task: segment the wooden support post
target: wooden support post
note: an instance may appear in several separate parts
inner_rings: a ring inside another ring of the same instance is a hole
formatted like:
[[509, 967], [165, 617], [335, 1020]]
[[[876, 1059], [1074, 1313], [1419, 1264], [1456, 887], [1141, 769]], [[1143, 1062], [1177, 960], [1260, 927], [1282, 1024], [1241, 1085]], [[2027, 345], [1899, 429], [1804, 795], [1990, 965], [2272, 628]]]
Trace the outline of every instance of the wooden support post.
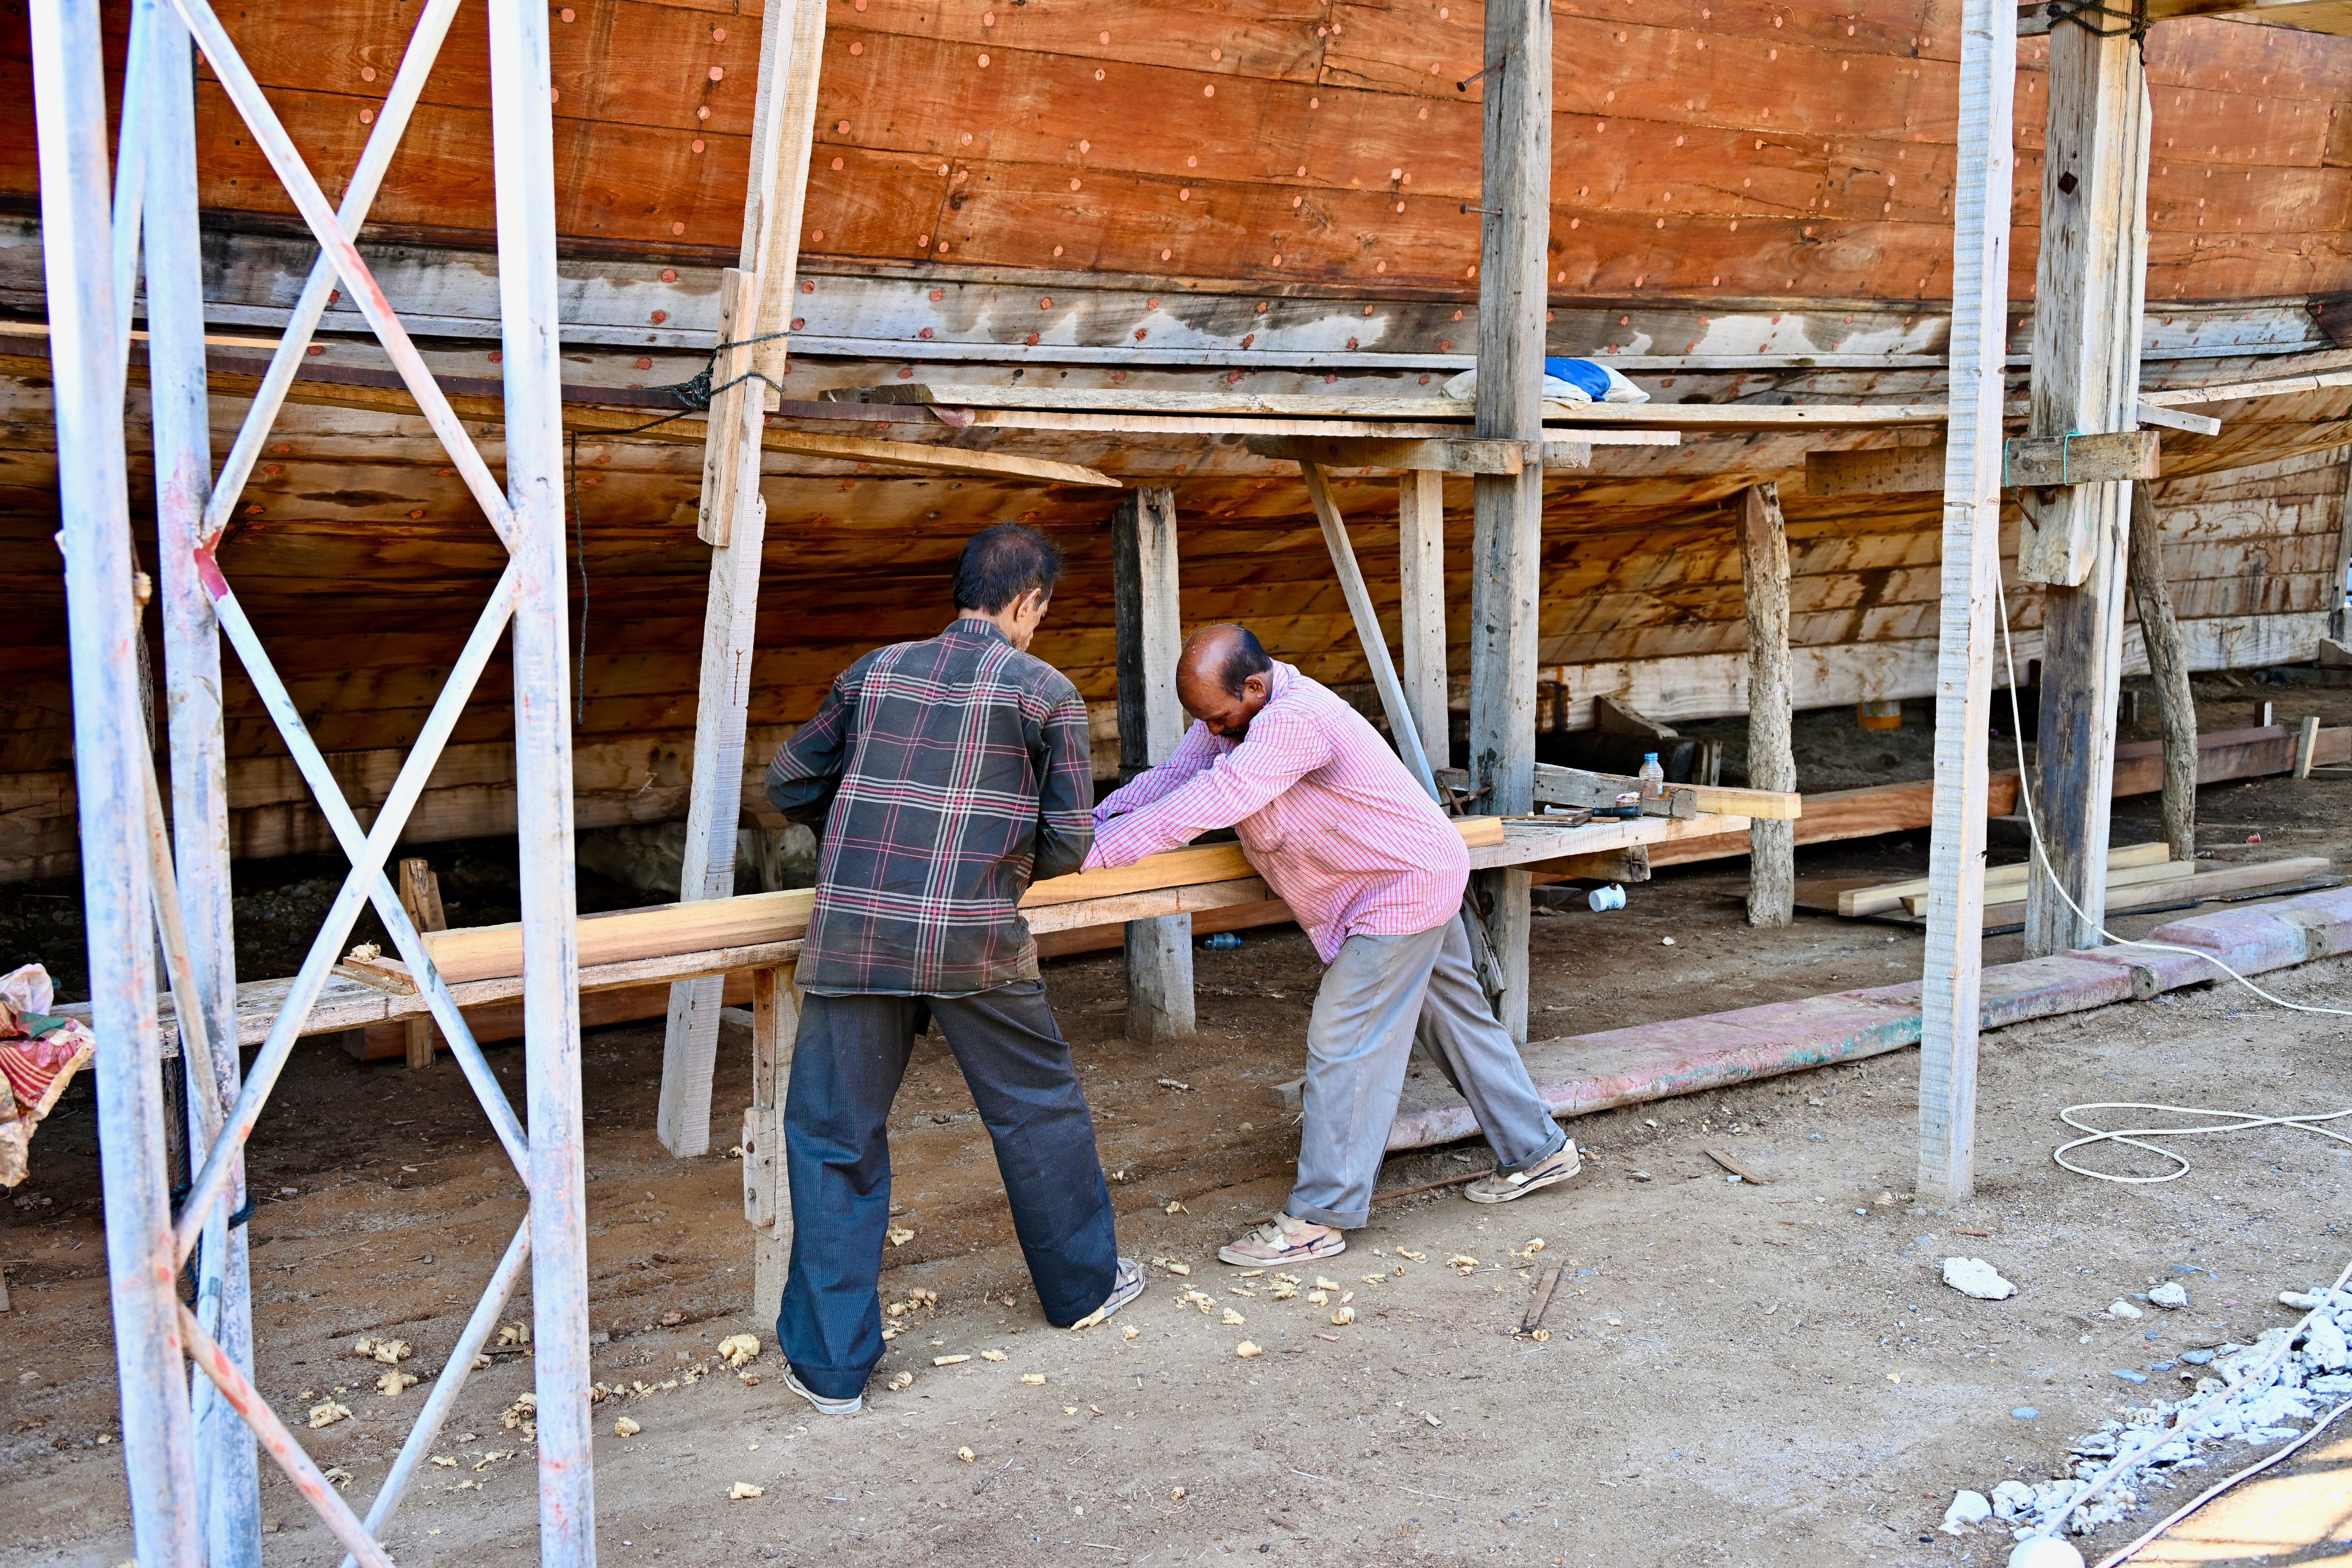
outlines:
[[[1794, 791], [1797, 784], [1792, 744], [1792, 691], [1789, 642], [1790, 561], [1776, 484], [1768, 482], [1749, 487], [1742, 495], [1739, 527], [1748, 652], [1748, 787], [1763, 790]], [[1751, 822], [1748, 921], [1754, 926], [1786, 926], [1793, 921], [1795, 823], [1758, 817]]]
[[2338, 455], [2346, 459], [2346, 487], [2339, 500], [2334, 547], [2330, 558], [2332, 575], [2326, 601], [2330, 607], [2326, 626], [2326, 638], [2340, 644], [2352, 637], [2352, 613], [2347, 613], [2347, 600], [2352, 600], [2352, 593], [2347, 593], [2347, 583], [2352, 581], [2352, 447], [2338, 448]]
[[2173, 860], [2194, 859], [2196, 796], [2198, 778], [2198, 725], [2186, 650], [2166, 581], [2158, 521], [2147, 486], [2134, 486], [2128, 551], [2128, 577], [2137, 605], [2144, 642], [2155, 689], [2166, 756], [2161, 801], [2163, 833]]
[[[744, 765], [743, 751], [765, 518], [760, 486], [763, 415], [778, 395], [756, 378], [715, 395], [709, 418], [698, 536], [712, 547], [680, 900], [731, 895]], [[822, 0], [776, 0], [764, 18], [740, 266], [723, 274], [718, 331], [723, 349], [714, 367], [714, 385], [751, 374], [780, 379], [785, 342], [750, 342], [786, 329], [793, 297], [824, 26]], [[656, 1130], [665, 1147], [680, 1158], [703, 1154], [709, 1146], [709, 1102], [722, 982], [715, 976], [672, 985]]]
[[[400, 861], [397, 891], [404, 909], [419, 931], [437, 931], [448, 929], [436, 876], [425, 858], [407, 858]], [[404, 1020], [406, 1067], [412, 1069], [429, 1068], [441, 1041], [438, 1030], [427, 1015], [415, 1015]]]
[[1442, 471], [1415, 469], [1402, 474], [1400, 486], [1402, 594], [1400, 631], [1406, 699], [1426, 757], [1433, 768], [1450, 766], [1451, 752], [1446, 655], [1446, 612]]
[[[2063, 26], [2051, 33], [2029, 437], [2042, 438], [2128, 431], [2135, 421], [2145, 268], [2148, 110], [2140, 43], [2123, 28], [2103, 37], [2082, 26]], [[2035, 807], [2047, 859], [2037, 857], [2028, 901], [2025, 952], [2039, 956], [2098, 944], [2103, 914], [2132, 484], [2108, 481], [2024, 490], [2019, 575], [2047, 585]]]
[[[1551, 17], [1546, 0], [1490, 0], [1485, 10], [1479, 324], [1475, 435], [1482, 438], [1540, 441], [1551, 153]], [[1481, 809], [1501, 816], [1525, 815], [1532, 808], [1543, 469], [1530, 463], [1515, 475], [1477, 475], [1474, 482], [1469, 773], [1473, 789], [1486, 788]], [[1516, 1041], [1526, 1041], [1528, 1000], [1529, 874], [1506, 869], [1473, 874], [1474, 901], [1485, 910], [1504, 989], [1502, 1016]]]
[[2011, 188], [2014, 163], [2012, 103], [2017, 67], [2013, 0], [1965, 0], [1961, 26], [1949, 395], [1939, 607], [1932, 836], [1923, 975], [1917, 1191], [1923, 1200], [1955, 1203], [1972, 1196], [1977, 1048], [1979, 1016], [1993, 622], [2000, 566], [1999, 531]]
[[[1173, 491], [1165, 486], [1129, 490], [1112, 513], [1118, 702], [1123, 780], [1169, 758], [1182, 739], [1188, 721], [1175, 693], [1175, 671], [1182, 643], [1179, 584], [1177, 524]], [[1125, 931], [1128, 1037], [1155, 1043], [1191, 1037], [1195, 1032], [1192, 916], [1177, 914], [1128, 922]]]
[[782, 1121], [788, 1090], [799, 1016], [798, 995], [788, 969], [777, 967], [752, 970], [752, 1104], [745, 1110], [741, 1141], [746, 1218], [756, 1230], [752, 1314], [757, 1322], [772, 1324], [777, 1317], [789, 1265], [793, 1229]]

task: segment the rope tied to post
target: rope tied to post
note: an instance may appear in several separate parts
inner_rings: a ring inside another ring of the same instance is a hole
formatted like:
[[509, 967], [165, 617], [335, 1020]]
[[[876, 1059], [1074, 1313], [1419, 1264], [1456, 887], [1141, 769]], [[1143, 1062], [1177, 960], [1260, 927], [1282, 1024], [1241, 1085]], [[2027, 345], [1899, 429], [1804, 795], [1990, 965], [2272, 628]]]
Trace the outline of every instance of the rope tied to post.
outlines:
[[[2150, 25], [2147, 11], [2147, 0], [2133, 0], [2129, 10], [2123, 10], [2091, 0], [2048, 0], [2043, 12], [2053, 27], [2070, 23], [2098, 37], [2129, 37], [2143, 43]], [[2125, 25], [2113, 27], [2104, 27], [2089, 18], [2108, 18]]]
[[751, 346], [789, 337], [790, 331], [778, 331], [741, 340], [722, 340], [715, 342], [702, 370], [685, 381], [653, 389], [668, 393], [680, 405], [680, 411], [628, 429], [605, 433], [612, 437], [627, 437], [682, 418], [692, 413], [707, 413], [717, 395], [748, 382], [758, 381], [782, 397], [783, 389], [774, 379], [752, 370], [724, 383], [713, 384], [712, 378], [718, 355], [732, 348]]

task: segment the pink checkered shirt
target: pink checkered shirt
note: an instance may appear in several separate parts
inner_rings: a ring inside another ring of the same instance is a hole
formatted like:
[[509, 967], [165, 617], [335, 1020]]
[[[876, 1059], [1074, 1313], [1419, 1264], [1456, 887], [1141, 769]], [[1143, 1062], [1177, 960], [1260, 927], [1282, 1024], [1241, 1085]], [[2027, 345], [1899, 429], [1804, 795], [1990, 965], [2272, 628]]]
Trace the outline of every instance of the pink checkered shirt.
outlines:
[[1234, 826], [1250, 861], [1291, 910], [1327, 963], [1351, 934], [1402, 935], [1438, 927], [1457, 910], [1466, 881], [1469, 859], [1462, 838], [1371, 725], [1339, 697], [1288, 665], [1276, 662], [1270, 673], [1271, 697], [1241, 742], [1219, 737], [1196, 721], [1171, 756], [1108, 796], [1095, 808], [1096, 837], [1085, 868], [1122, 867], [1217, 828]]

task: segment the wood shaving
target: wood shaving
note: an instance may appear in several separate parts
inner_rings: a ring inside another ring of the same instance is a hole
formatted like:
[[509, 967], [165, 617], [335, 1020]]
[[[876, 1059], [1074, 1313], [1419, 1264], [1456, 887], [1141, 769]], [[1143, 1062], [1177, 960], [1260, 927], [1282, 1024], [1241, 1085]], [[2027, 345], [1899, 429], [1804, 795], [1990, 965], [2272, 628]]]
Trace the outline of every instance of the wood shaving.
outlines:
[[501, 1347], [526, 1344], [530, 1342], [530, 1330], [528, 1324], [509, 1323], [500, 1326], [495, 1344]]
[[910, 1228], [900, 1226], [892, 1226], [886, 1232], [887, 1239], [893, 1247], [902, 1247], [914, 1238], [916, 1233]]
[[1336, 1326], [1343, 1326], [1352, 1323], [1355, 1320], [1355, 1313], [1352, 1307], [1343, 1305], [1333, 1311], [1330, 1316], [1330, 1321]]
[[664, 1311], [660, 1316], [659, 1322], [664, 1326], [675, 1326], [686, 1321], [687, 1315], [683, 1310], [674, 1309]]
[[1296, 1286], [1287, 1282], [1279, 1282], [1276, 1287], [1272, 1294], [1272, 1299], [1277, 1300], [1285, 1300], [1296, 1299], [1298, 1294]]
[[1246, 1322], [1244, 1314], [1229, 1307], [1223, 1310], [1221, 1321], [1227, 1326], [1238, 1326]]
[[1171, 1215], [1189, 1212], [1181, 1200], [1171, 1200], [1165, 1205], [1164, 1212]]
[[625, 1415], [616, 1420], [614, 1430], [616, 1436], [626, 1437], [636, 1435], [643, 1430], [639, 1423]]
[[759, 1498], [763, 1495], [764, 1488], [761, 1486], [740, 1481], [733, 1484], [728, 1495], [730, 1500], [741, 1500]]
[[1255, 1298], [1257, 1292], [1248, 1288], [1236, 1285], [1228, 1285], [1225, 1289], [1229, 1294]]
[[1156, 1080], [1159, 1086], [1165, 1087], [1182, 1091], [1189, 1091], [1190, 1087], [1188, 1083], [1170, 1078], [1161, 1078]]
[[310, 1407], [309, 1414], [309, 1425], [313, 1429], [320, 1429], [351, 1417], [352, 1413], [349, 1407], [331, 1399]]
[[1236, 1345], [1234, 1353], [1237, 1357], [1244, 1360], [1256, 1358], [1263, 1353], [1261, 1348], [1252, 1342], [1244, 1341]]
[[903, 1391], [911, 1385], [914, 1380], [913, 1372], [902, 1371], [890, 1379], [887, 1386], [887, 1391], [895, 1393]]
[[340, 1466], [331, 1466], [321, 1472], [323, 1479], [336, 1486], [346, 1486], [355, 1479], [352, 1472]]
[[977, 1457], [974, 1451], [969, 1446], [959, 1447], [954, 1456], [962, 1462], [971, 1463], [975, 1461]]
[[1399, 1247], [1397, 1250], [1400, 1257], [1414, 1261], [1423, 1261], [1426, 1258], [1426, 1253], [1414, 1251]]
[[377, 1340], [371, 1352], [375, 1361], [388, 1364], [394, 1364], [412, 1354], [414, 1351], [408, 1342], [396, 1339]]
[[740, 1368], [758, 1356], [761, 1350], [761, 1343], [756, 1336], [749, 1334], [738, 1334], [722, 1338], [717, 1348], [719, 1356], [730, 1369]]
[[1025, 1384], [1041, 1385], [1046, 1382], [1045, 1376], [1041, 1373], [1028, 1373], [1022, 1375], [1021, 1381]]
[[1008, 1359], [1007, 1353], [1000, 1350], [987, 1350], [981, 1352], [981, 1359], [992, 1363], [1003, 1363]]
[[402, 1370], [388, 1370], [378, 1377], [375, 1386], [380, 1394], [390, 1396], [395, 1396], [407, 1387], [415, 1385], [419, 1380], [415, 1374]]
[[932, 1357], [932, 1364], [936, 1367], [943, 1367], [959, 1364], [968, 1362], [974, 1358], [967, 1353], [957, 1353]]
[[1320, 1306], [1327, 1304], [1329, 1299], [1328, 1291], [1322, 1288], [1307, 1293], [1307, 1299], [1310, 1305]]
[[1121, 1335], [1124, 1340], [1131, 1341], [1139, 1336], [1139, 1331], [1131, 1324], [1122, 1325]]
[[458, 1462], [456, 1458], [447, 1456], [433, 1456], [430, 1462], [436, 1467], [447, 1468], [455, 1468]]
[[1338, 1282], [1318, 1275], [1315, 1281], [1315, 1288], [1323, 1290], [1333, 1290], [1340, 1288]]

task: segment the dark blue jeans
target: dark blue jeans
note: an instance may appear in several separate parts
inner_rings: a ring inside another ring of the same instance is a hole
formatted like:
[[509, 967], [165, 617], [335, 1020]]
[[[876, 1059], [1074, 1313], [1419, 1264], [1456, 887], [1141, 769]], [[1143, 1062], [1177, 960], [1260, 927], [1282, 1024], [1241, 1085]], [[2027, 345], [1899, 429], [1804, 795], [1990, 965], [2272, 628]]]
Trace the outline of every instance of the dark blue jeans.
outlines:
[[785, 1358], [808, 1389], [829, 1399], [856, 1397], [883, 1352], [878, 1279], [889, 1206], [890, 1173], [887, 1122], [916, 1037], [935, 1019], [956, 1058], [993, 1143], [1017, 1235], [1047, 1321], [1063, 1327], [1100, 1307], [1114, 1288], [1117, 1263], [1114, 1217], [1088, 1110], [1040, 981], [1026, 981], [959, 997], [808, 994], [801, 1016], [785, 1109], [786, 1155], [794, 1234], [776, 1334]]

